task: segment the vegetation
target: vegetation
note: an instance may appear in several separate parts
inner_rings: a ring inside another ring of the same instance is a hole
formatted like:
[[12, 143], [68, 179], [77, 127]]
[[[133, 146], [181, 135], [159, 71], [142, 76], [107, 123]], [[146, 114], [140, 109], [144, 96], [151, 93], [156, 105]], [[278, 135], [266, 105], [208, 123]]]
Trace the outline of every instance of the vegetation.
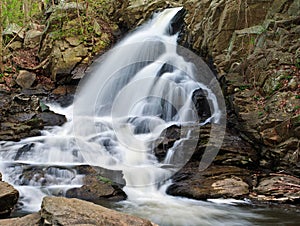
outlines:
[[[79, 37], [84, 43], [88, 43], [94, 45], [95, 38], [99, 38], [101, 35], [101, 40], [105, 43], [109, 43], [109, 38], [102, 34], [102, 30], [105, 34], [106, 29], [110, 29], [110, 26], [104, 22], [102, 25], [102, 21], [108, 21], [109, 10], [114, 3], [110, 0], [73, 0], [77, 5], [77, 11], [71, 13], [66, 10], [60, 10], [56, 13], [52, 22], [50, 19], [50, 28], [53, 39], [61, 39], [67, 37]], [[40, 18], [44, 15], [44, 12], [52, 5], [57, 4], [62, 0], [2, 0], [0, 3], [0, 34], [9, 24], [16, 24], [26, 30], [26, 26], [32, 22], [40, 22]], [[2, 35], [0, 38], [0, 46], [2, 47], [0, 50], [0, 73], [4, 73], [5, 67], [3, 64], [3, 53], [9, 40], [3, 40]], [[48, 25], [45, 29], [49, 29]]]

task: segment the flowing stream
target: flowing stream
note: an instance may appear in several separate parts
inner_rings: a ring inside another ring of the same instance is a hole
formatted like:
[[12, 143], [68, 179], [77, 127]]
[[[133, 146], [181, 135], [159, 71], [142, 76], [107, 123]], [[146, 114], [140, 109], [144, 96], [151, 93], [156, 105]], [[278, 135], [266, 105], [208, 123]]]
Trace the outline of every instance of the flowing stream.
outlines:
[[[153, 152], [153, 148], [165, 129], [173, 125], [194, 128], [210, 122], [217, 124], [224, 124], [225, 112], [224, 104], [210, 83], [212, 81], [206, 65], [202, 68], [201, 83], [197, 77], [195, 64], [187, 62], [178, 52], [177, 41], [178, 37], [175, 21], [182, 8], [172, 8], [155, 15], [152, 20], [128, 36], [104, 56], [87, 77], [80, 85], [73, 105], [67, 108], [61, 108], [54, 105], [50, 106], [55, 112], [65, 114], [69, 120], [61, 127], [52, 127], [42, 132], [42, 136], [25, 139], [19, 142], [0, 142], [0, 171], [3, 175], [3, 179], [14, 185], [20, 192], [20, 208], [24, 211], [33, 212], [39, 210], [42, 198], [47, 195], [64, 195], [68, 189], [81, 186], [84, 175], [77, 174], [76, 166], [89, 165], [123, 173], [122, 178], [111, 176], [112, 180], [119, 183], [125, 182], [124, 190], [129, 198], [117, 204], [114, 208], [147, 218], [161, 225], [250, 225], [261, 222], [273, 221], [271, 217], [249, 208], [250, 203], [246, 201], [228, 200], [213, 200], [207, 202], [168, 196], [165, 189], [173, 182], [169, 178], [187, 162], [192, 153], [185, 150], [185, 141], [195, 140], [188, 144], [196, 147], [198, 139], [194, 139], [193, 129], [188, 129], [181, 133], [181, 137], [169, 150], [164, 160], [158, 161]], [[192, 99], [194, 92], [200, 89], [205, 93], [209, 104], [211, 115], [203, 119], [199, 118]], [[245, 207], [237, 206], [240, 202]]]

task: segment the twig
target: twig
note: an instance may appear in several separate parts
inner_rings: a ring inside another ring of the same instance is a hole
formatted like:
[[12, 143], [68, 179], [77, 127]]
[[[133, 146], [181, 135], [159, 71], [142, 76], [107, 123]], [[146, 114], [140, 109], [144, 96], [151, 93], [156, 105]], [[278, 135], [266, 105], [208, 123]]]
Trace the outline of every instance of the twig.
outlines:
[[22, 66], [18, 64], [19, 67], [26, 70], [31, 71], [35, 71], [41, 68], [47, 64], [49, 60], [49, 57], [46, 58], [46, 59], [42, 61], [39, 65], [36, 66], [31, 68], [25, 67]]

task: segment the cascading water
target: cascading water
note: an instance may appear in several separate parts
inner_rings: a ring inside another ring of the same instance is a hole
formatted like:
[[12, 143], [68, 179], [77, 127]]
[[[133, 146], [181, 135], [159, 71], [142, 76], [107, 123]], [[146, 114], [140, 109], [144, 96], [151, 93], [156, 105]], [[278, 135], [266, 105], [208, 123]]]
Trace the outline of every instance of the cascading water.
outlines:
[[[172, 125], [186, 126], [192, 128], [209, 122], [222, 124], [225, 115], [224, 104], [218, 100], [217, 95], [207, 75], [205, 67], [200, 69], [201, 84], [196, 77], [195, 63], [188, 63], [178, 52], [176, 26], [170, 26], [181, 11], [181, 8], [168, 9], [157, 15], [147, 24], [131, 34], [107, 54], [85, 81], [81, 83], [74, 105], [64, 109], [52, 105], [53, 110], [68, 116], [68, 122], [61, 127], [54, 127], [44, 131], [42, 136], [25, 139], [19, 142], [0, 142], [0, 171], [3, 175], [3, 179], [13, 184], [21, 193], [22, 209], [26, 211], [39, 211], [43, 195], [64, 195], [69, 188], [82, 186], [82, 175], [77, 173], [76, 166], [88, 164], [92, 166], [121, 171], [126, 182], [124, 190], [128, 196], [127, 200], [118, 204], [118, 209], [148, 218], [161, 225], [249, 225], [249, 219], [257, 217], [254, 213], [229, 205], [222, 205], [168, 196], [165, 191], [171, 181], [167, 179], [185, 164], [192, 153], [185, 148], [185, 141], [193, 141], [188, 145], [197, 146], [197, 137], [193, 139], [193, 129], [187, 129], [169, 150], [164, 160], [159, 163], [153, 152], [153, 146], [165, 129]], [[200, 120], [191, 97], [195, 91], [200, 89], [205, 92], [210, 106], [211, 117]], [[121, 183], [120, 178], [110, 178]]]

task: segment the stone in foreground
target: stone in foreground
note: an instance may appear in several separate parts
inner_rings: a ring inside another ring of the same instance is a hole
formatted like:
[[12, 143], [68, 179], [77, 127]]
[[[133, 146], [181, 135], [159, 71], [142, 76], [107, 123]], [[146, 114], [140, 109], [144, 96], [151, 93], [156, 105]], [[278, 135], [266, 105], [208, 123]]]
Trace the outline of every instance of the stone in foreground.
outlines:
[[41, 216], [43, 225], [59, 225], [63, 226], [68, 225], [95, 225], [102, 226], [113, 225], [118, 226], [122, 225], [139, 226], [151, 226], [156, 225], [147, 220], [122, 213], [112, 210], [106, 208], [89, 202], [76, 199], [70, 199], [62, 197], [45, 197], [42, 203]]
[[0, 217], [2, 217], [9, 216], [12, 210], [17, 202], [19, 197], [19, 193], [14, 187], [7, 183], [2, 181], [0, 181]]

